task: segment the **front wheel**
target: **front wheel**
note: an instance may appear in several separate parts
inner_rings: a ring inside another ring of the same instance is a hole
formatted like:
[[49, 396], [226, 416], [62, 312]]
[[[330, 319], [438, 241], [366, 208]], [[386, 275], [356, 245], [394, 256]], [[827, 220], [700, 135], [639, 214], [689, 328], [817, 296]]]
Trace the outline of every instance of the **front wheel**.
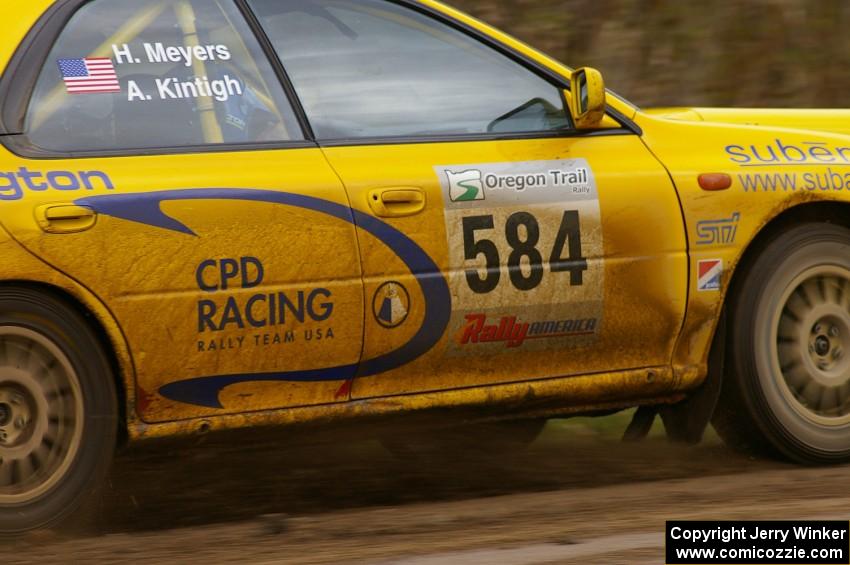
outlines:
[[728, 358], [720, 402], [712, 423], [727, 443], [753, 451], [775, 453], [800, 462], [823, 463], [850, 460], [850, 230], [840, 226], [825, 224], [805, 224], [785, 231], [772, 240], [749, 267], [730, 304]]
[[117, 407], [110, 363], [97, 337], [80, 314], [60, 301], [47, 295], [24, 289], [0, 288], [0, 534], [17, 534], [30, 530], [55, 526], [91, 503], [113, 455], [116, 437]]

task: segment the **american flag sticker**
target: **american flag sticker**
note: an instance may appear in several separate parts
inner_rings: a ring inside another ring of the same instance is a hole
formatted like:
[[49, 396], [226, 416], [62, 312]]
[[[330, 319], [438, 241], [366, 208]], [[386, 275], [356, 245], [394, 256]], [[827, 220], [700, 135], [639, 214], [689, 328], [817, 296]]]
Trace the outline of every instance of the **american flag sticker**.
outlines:
[[81, 58], [77, 59], [60, 59], [58, 63], [68, 94], [74, 94], [113, 93], [122, 91], [121, 89], [113, 62], [110, 58]]
[[698, 262], [698, 291], [716, 291], [721, 289], [721, 279], [723, 272], [723, 261], [718, 259], [702, 260]]

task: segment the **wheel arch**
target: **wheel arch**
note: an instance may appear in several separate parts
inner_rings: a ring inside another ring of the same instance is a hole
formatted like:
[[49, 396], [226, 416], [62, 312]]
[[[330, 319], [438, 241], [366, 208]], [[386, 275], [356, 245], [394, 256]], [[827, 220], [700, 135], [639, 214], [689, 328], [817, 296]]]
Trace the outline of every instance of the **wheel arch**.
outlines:
[[765, 246], [784, 230], [794, 226], [806, 223], [830, 223], [850, 228], [850, 202], [836, 201], [818, 201], [801, 203], [776, 214], [759, 229], [756, 235], [747, 245], [733, 271], [723, 301], [723, 306], [727, 307], [756, 257], [761, 253]]
[[713, 339], [715, 333], [726, 331], [724, 318], [721, 314], [729, 308], [730, 303], [739, 291], [740, 285], [745, 278], [753, 262], [770, 242], [785, 230], [791, 227], [807, 223], [830, 223], [850, 228], [850, 202], [834, 201], [816, 201], [801, 203], [786, 209], [770, 218], [758, 231], [744, 249], [732, 272], [721, 303], [716, 325], [712, 333], [710, 345], [706, 353], [706, 359], [711, 359], [712, 349], [718, 346], [718, 340]]
[[[713, 415], [721, 393], [728, 353], [727, 343], [730, 306], [754, 262], [768, 245], [782, 232], [792, 227], [808, 223], [833, 224], [850, 228], [850, 202], [830, 201], [803, 202], [779, 212], [766, 221], [743, 250], [731, 273], [723, 295], [714, 314], [707, 318], [711, 324], [710, 334], [703, 334], [703, 338], [708, 340], [702, 351], [703, 365], [696, 364], [686, 332], [682, 335], [676, 352], [678, 381], [678, 390], [688, 392], [686, 400], [668, 409], [665, 424], [671, 437], [692, 442], [698, 441]], [[696, 332], [700, 332], [700, 325], [696, 324], [693, 328]]]
[[52, 282], [22, 279], [9, 279], [0, 281], [0, 288], [20, 288], [36, 291], [55, 298], [80, 314], [94, 332], [104, 349], [112, 368], [114, 384], [116, 388], [119, 426], [118, 431], [119, 445], [129, 441], [129, 427], [135, 417], [135, 404], [134, 374], [128, 347], [120, 328], [107, 309], [96, 299], [81, 291], [76, 292]]
[[[791, 227], [807, 223], [830, 223], [850, 228], [850, 202], [834, 201], [801, 202], [774, 215], [759, 228], [756, 234], [746, 245], [731, 271], [729, 280], [725, 286], [724, 294], [715, 313], [711, 318], [712, 327], [707, 339], [702, 358], [707, 366], [711, 358], [712, 348], [717, 347], [718, 340], [713, 339], [718, 332], [725, 332], [723, 313], [729, 308], [731, 302], [739, 291], [740, 285], [745, 278], [752, 264], [768, 244], [784, 231]], [[697, 378], [693, 373], [693, 359], [688, 363], [682, 362], [690, 356], [680, 347], [685, 344], [680, 340], [680, 345], [677, 349], [677, 360], [691, 369], [691, 373], [681, 380], [681, 388], [691, 389], [703, 383], [705, 375], [701, 373]]]

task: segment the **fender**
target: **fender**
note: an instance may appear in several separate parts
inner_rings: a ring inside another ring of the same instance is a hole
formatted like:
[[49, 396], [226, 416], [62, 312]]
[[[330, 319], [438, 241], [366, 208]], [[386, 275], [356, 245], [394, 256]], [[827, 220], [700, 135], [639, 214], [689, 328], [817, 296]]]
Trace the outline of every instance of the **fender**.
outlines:
[[138, 420], [136, 409], [136, 380], [135, 371], [128, 343], [118, 323], [106, 305], [91, 291], [79, 282], [50, 266], [25, 249], [6, 231], [5, 227], [0, 226], [0, 262], [3, 266], [2, 279], [3, 284], [14, 284], [40, 286], [65, 295], [76, 302], [93, 316], [101, 327], [109, 340], [108, 346], [118, 365], [119, 374], [115, 376], [119, 391], [123, 391], [123, 399], [127, 425], [132, 427]]

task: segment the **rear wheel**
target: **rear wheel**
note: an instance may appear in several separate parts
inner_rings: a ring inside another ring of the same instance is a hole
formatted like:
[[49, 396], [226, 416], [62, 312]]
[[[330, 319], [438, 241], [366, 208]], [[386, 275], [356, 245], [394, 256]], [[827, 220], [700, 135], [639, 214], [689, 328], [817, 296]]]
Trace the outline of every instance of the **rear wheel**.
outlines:
[[750, 267], [731, 302], [727, 368], [719, 405], [713, 421], [718, 433], [732, 445], [750, 450], [778, 454], [801, 462], [818, 463], [850, 460], [850, 230], [839, 226], [824, 224], [806, 224], [786, 231], [769, 243]]
[[75, 311], [54, 298], [29, 290], [0, 288], [0, 534], [13, 534], [57, 525], [96, 500], [95, 493], [105, 475], [115, 447], [117, 416], [116, 398], [110, 363], [97, 337], [83, 318]]

